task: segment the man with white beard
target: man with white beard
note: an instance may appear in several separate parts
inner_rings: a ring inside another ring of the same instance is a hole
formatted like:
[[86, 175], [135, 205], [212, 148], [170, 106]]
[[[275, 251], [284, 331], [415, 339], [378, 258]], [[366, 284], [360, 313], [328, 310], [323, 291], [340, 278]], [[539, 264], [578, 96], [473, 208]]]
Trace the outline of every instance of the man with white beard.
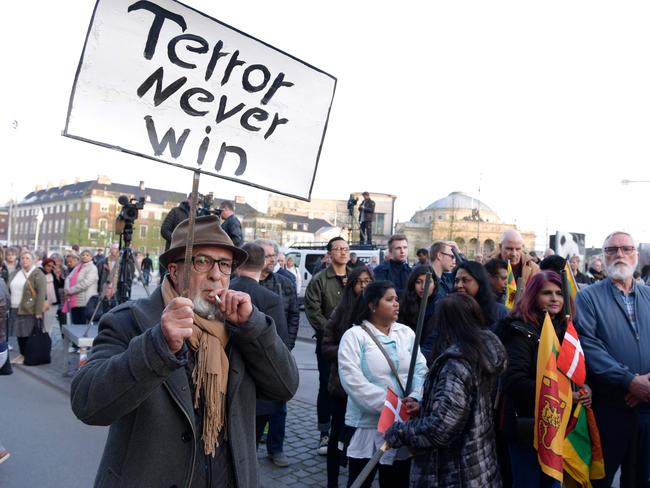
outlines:
[[608, 277], [578, 293], [576, 301], [577, 311], [576, 324], [584, 352], [593, 393], [593, 407], [600, 433], [602, 443], [606, 475], [605, 479], [592, 482], [594, 487], [609, 487], [617, 470], [621, 468], [621, 487], [650, 487], [650, 287], [636, 283], [632, 276], [638, 264], [638, 251], [632, 235], [624, 232], [614, 232], [607, 237], [603, 245], [604, 259]]

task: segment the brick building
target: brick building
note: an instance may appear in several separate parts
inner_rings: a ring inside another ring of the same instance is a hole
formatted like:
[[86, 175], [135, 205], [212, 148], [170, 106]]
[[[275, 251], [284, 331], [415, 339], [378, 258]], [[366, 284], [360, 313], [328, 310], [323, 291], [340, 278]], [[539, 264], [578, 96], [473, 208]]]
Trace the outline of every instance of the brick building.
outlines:
[[166, 214], [187, 196], [183, 193], [147, 188], [142, 181], [138, 186], [110, 182], [109, 178], [101, 176], [96, 180], [63, 184], [57, 187], [39, 188], [25, 196], [23, 200], [14, 205], [12, 211], [12, 244], [26, 246], [50, 252], [63, 250], [76, 243], [82, 247], [105, 248], [112, 242], [118, 240], [114, 228], [115, 220], [122, 208], [118, 201], [120, 194], [132, 198], [145, 197], [145, 205], [134, 225], [132, 248], [157, 255], [164, 249], [164, 243], [160, 235], [160, 226]]

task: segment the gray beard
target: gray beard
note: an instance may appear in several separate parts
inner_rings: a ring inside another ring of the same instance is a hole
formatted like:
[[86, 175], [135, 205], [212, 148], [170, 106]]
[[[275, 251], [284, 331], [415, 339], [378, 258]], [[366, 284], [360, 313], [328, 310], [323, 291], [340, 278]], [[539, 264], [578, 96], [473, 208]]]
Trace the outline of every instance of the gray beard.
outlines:
[[216, 304], [205, 299], [200, 295], [198, 295], [193, 298], [194, 312], [199, 316], [208, 320], [213, 320], [224, 321], [223, 315]]
[[614, 280], [623, 281], [633, 277], [634, 272], [634, 268], [624, 263], [619, 263], [617, 264], [613, 264], [606, 267], [607, 272], [608, 276]]

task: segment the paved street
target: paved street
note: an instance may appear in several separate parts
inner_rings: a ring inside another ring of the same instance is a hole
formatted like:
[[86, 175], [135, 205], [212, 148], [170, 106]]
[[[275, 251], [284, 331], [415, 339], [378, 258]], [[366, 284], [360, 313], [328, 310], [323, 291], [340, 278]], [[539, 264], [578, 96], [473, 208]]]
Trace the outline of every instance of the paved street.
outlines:
[[[53, 333], [52, 364], [34, 367], [14, 366], [14, 375], [0, 377], [0, 440], [12, 454], [11, 458], [0, 466], [0, 484], [2, 488], [91, 486], [104, 445], [107, 429], [87, 426], [78, 421], [71, 412], [69, 404], [69, 390], [71, 377], [64, 375], [66, 363], [58, 326], [54, 326]], [[300, 384], [298, 392], [288, 406], [285, 451], [292, 463], [288, 468], [276, 468], [267, 458], [264, 444], [259, 447], [258, 455], [264, 488], [285, 487], [321, 487], [326, 485], [325, 457], [315, 453], [318, 435], [316, 428], [316, 402], [318, 379], [311, 328], [302, 312], [299, 339], [293, 352], [300, 370]], [[133, 298], [147, 296], [142, 286], [135, 285]], [[346, 476], [341, 476], [340, 484], [344, 487]]]
[[78, 421], [69, 407], [69, 396], [61, 390], [41, 381], [21, 368], [16, 368], [13, 375], [0, 377], [0, 440], [11, 453], [11, 458], [0, 465], [0, 486], [5, 488], [46, 487], [87, 487], [92, 485], [107, 434], [108, 428], [87, 426]]

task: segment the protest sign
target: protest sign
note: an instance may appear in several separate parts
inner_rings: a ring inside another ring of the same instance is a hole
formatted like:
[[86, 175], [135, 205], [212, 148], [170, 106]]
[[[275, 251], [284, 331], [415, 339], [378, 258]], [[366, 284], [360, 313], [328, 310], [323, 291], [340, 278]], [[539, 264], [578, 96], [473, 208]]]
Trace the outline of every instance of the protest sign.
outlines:
[[174, 0], [137, 1], [133, 0], [97, 0], [71, 94], [64, 135], [169, 164], [306, 200], [310, 197], [336, 85], [334, 77], [257, 39]]

